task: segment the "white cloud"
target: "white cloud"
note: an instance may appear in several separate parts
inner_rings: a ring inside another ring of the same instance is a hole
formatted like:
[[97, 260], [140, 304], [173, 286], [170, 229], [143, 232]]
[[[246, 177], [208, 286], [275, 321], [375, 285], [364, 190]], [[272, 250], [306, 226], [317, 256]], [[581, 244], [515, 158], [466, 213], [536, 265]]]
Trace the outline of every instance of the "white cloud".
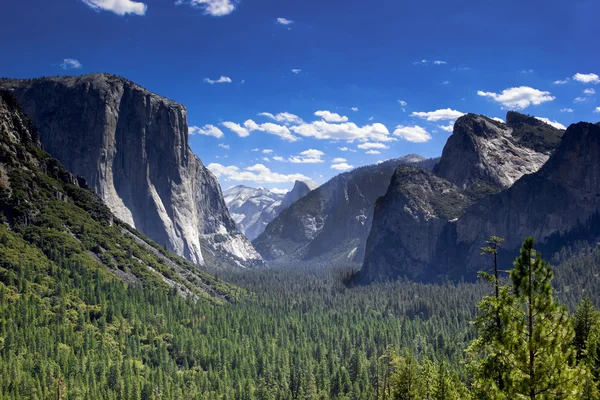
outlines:
[[236, 166], [226, 166], [216, 163], [210, 163], [207, 167], [210, 171], [218, 177], [223, 177], [227, 181], [248, 181], [262, 183], [289, 183], [294, 182], [297, 180], [308, 180], [309, 178], [299, 173], [293, 174], [281, 174], [270, 170], [269, 168], [262, 164], [258, 164], [241, 170]]
[[349, 150], [349, 148], [347, 147], [339, 147], [338, 149], [341, 151], [345, 152]]
[[464, 66], [460, 66], [462, 67], [458, 67], [452, 68], [452, 71], [465, 71], [470, 70], [470, 67]]
[[271, 162], [271, 160], [267, 157], [262, 157], [262, 160], [266, 162]]
[[454, 125], [455, 124], [451, 123], [447, 125], [438, 125], [439, 128], [447, 132], [453, 132], [453, 129]]
[[356, 107], [352, 107], [351, 110], [355, 112], [357, 112], [359, 109]]
[[570, 113], [574, 112], [574, 110], [570, 108], [563, 108], [559, 111], [564, 112]]
[[335, 123], [346, 122], [348, 121], [348, 117], [344, 116], [340, 116], [339, 114], [330, 112], [330, 111], [325, 110], [315, 111], [314, 115], [322, 118], [324, 121], [329, 122]]
[[373, 155], [381, 154], [381, 152], [377, 150], [368, 150], [366, 153], [366, 154]]
[[596, 93], [594, 89], [592, 88], [588, 88], [584, 89], [583, 93], [586, 95], [594, 95]]
[[588, 98], [584, 97], [576, 97], [573, 101], [574, 103], [587, 102], [588, 100]]
[[450, 84], [450, 81], [446, 81], [448, 80], [442, 82], [443, 85], [447, 85]]
[[415, 112], [411, 113], [411, 116], [420, 118], [425, 119], [428, 121], [454, 120], [464, 115], [462, 112], [448, 108], [446, 109], [440, 109], [435, 111], [427, 112]]
[[437, 60], [433, 62], [433, 64], [438, 65], [448, 64], [447, 63], [446, 61]]
[[389, 146], [388, 146], [383, 143], [377, 143], [367, 142], [365, 143], [359, 144], [357, 147], [360, 149], [366, 150], [373, 149], [389, 149]]
[[333, 164], [332, 163], [331, 168], [339, 171], [346, 171], [354, 168], [353, 166], [348, 164], [344, 162], [345, 163], [339, 163]]
[[279, 156], [273, 156], [272, 158], [276, 161], [284, 162], [286, 161], [283, 157]]
[[208, 124], [201, 128], [196, 126], [191, 126], [188, 131], [190, 136], [191, 135], [203, 135], [212, 136], [216, 138], [220, 138], [224, 137], [224, 135], [222, 131], [217, 127], [213, 125], [209, 124]]
[[565, 80], [557, 80], [553, 82], [553, 84], [560, 85], [566, 84], [571, 80], [568, 78], [563, 79]]
[[537, 119], [546, 123], [547, 124], [559, 129], [565, 130], [566, 128], [567, 127], [557, 121], [553, 121], [547, 118], [539, 117], [534, 117]]
[[292, 135], [288, 127], [287, 126], [279, 125], [272, 123], [266, 122], [268, 123], [258, 124], [252, 120], [248, 120], [244, 123], [244, 127], [250, 132], [255, 131], [260, 131], [278, 136], [283, 139], [292, 142], [298, 141], [299, 140], [296, 136]]
[[273, 194], [283, 195], [289, 192], [289, 190], [285, 189], [272, 188], [271, 190], [270, 188], [270, 192], [275, 193]]
[[526, 70], [521, 70], [520, 73], [525, 74], [529, 74], [534, 73], [534, 70], [533, 69], [530, 69]]
[[293, 156], [288, 159], [289, 162], [294, 163], [321, 163], [325, 161], [321, 158], [326, 154], [320, 150], [312, 149], [300, 152], [298, 156]]
[[78, 60], [74, 59], [70, 59], [68, 58], [63, 60], [63, 63], [61, 63], [61, 67], [66, 70], [69, 69], [78, 69], [82, 68], [82, 65]]
[[403, 107], [407, 105], [407, 102], [403, 100], [398, 100], [398, 102], [402, 107], [403, 105]]
[[348, 161], [344, 158], [338, 157], [339, 158], [335, 158], [331, 161], [334, 163], [343, 163]]
[[277, 18], [276, 22], [279, 24], [286, 26], [289, 25], [293, 24], [294, 22], [293, 20], [285, 19], [287, 18], [283, 18], [279, 17], [281, 18]]
[[128, 0], [82, 0], [82, 2], [88, 6], [96, 11], [104, 10], [105, 11], [109, 11], [121, 16], [128, 14], [133, 14], [141, 16], [145, 15], [147, 10], [147, 6], [145, 3]]
[[407, 141], [415, 143], [424, 143], [432, 139], [431, 135], [423, 128], [419, 126], [406, 126], [398, 125], [393, 134]]
[[599, 84], [600, 82], [600, 78], [597, 74], [591, 73], [588, 74], [576, 73], [573, 77], [574, 80], [582, 83], [586, 83]]
[[202, 9], [204, 12], [204, 14], [218, 17], [227, 15], [233, 12], [236, 8], [236, 4], [231, 0], [178, 0], [174, 3], [178, 5], [183, 4], [188, 4], [194, 7]]
[[229, 121], [227, 121], [222, 123], [222, 125], [229, 129], [241, 137], [248, 137], [250, 134], [249, 130], [236, 123]]
[[219, 79], [215, 80], [213, 80], [209, 78], [205, 78], [204, 81], [205, 82], [210, 84], [223, 83], [230, 83], [232, 82], [231, 78], [230, 78], [226, 76], [221, 76]]
[[594, 113], [600, 113], [600, 107], [596, 107], [594, 111]]
[[316, 121], [289, 128], [294, 132], [305, 137], [312, 137], [319, 139], [346, 140], [350, 142], [355, 140], [364, 141], [370, 140], [383, 142], [394, 141], [395, 139], [390, 137], [388, 129], [382, 123], [376, 123], [360, 127], [351, 122], [338, 124], [332, 124], [325, 121]]
[[262, 152], [264, 154], [269, 154], [273, 153], [273, 150], [271, 149], [263, 149]]
[[299, 69], [292, 69], [291, 71], [295, 74], [298, 74], [303, 70]]
[[502, 118], [496, 117], [492, 117], [492, 120], [494, 120], [501, 123], [505, 123], [505, 122]]
[[413, 65], [427, 65], [428, 61], [426, 59], [422, 59], [422, 60], [414, 62], [413, 61]]
[[224, 144], [223, 145], [222, 143], [217, 146], [225, 149], [228, 150], [230, 149], [230, 145]]
[[550, 92], [542, 91], [526, 86], [519, 87], [514, 87], [503, 90], [500, 94], [489, 92], [478, 91], [477, 94], [483, 97], [488, 97], [501, 104], [506, 107], [512, 108], [523, 109], [531, 105], [538, 105], [542, 103], [554, 100], [555, 96], [551, 96]]
[[279, 122], [292, 123], [294, 123], [299, 124], [303, 122], [301, 118], [297, 115], [286, 112], [282, 112], [275, 115], [271, 113], [265, 112], [263, 112], [258, 114], [260, 116], [264, 116]]

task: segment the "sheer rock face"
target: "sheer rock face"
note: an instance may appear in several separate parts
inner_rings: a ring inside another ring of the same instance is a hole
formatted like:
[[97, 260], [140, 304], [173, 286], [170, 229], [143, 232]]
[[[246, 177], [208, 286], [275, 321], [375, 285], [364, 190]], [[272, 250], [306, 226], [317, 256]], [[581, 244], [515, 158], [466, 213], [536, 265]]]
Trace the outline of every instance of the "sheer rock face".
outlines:
[[453, 133], [449, 138], [444, 148], [441, 159], [434, 169], [435, 174], [455, 184], [461, 188], [469, 190], [481, 196], [508, 188], [524, 175], [536, 172], [547, 160], [558, 144], [563, 132], [537, 119], [510, 111], [507, 116], [507, 125], [480, 115], [468, 114], [458, 119], [455, 124]]
[[38, 127], [44, 149], [64, 164], [67, 169], [86, 178], [90, 186], [105, 202], [117, 217], [139, 230], [157, 242], [198, 264], [204, 264], [201, 243], [229, 255], [233, 264], [250, 266], [263, 262], [250, 243], [237, 229], [226, 208], [218, 182], [188, 147], [188, 129], [185, 109], [182, 105], [152, 93], [133, 83], [117, 76], [102, 74], [78, 77], [45, 78], [32, 80], [0, 80], [0, 87], [11, 90], [27, 114]]
[[376, 202], [371, 232], [367, 242], [363, 267], [357, 278], [360, 281], [373, 281], [393, 279], [402, 276], [418, 280], [432, 280], [435, 273], [429, 267], [436, 255], [436, 243], [449, 220], [455, 220], [472, 201], [462, 190], [452, 183], [436, 176], [430, 172], [422, 169], [408, 166], [399, 166], [394, 173], [387, 193]]
[[[558, 147], [538, 171], [524, 175], [508, 188], [480, 199], [469, 188], [463, 189], [444, 179], [424, 171], [417, 172], [398, 167], [386, 196], [378, 201], [370, 234], [363, 268], [356, 278], [358, 282], [367, 282], [405, 277], [425, 281], [438, 280], [443, 278], [475, 280], [477, 270], [485, 269], [490, 262], [479, 253], [487, 238], [493, 235], [505, 238], [502, 256], [505, 263], [510, 263], [525, 236], [534, 236], [540, 250], [551, 253], [577, 240], [596, 241], [600, 238], [600, 126], [588, 123], [580, 123], [569, 126]], [[486, 177], [499, 177], [503, 174], [493, 173]]]
[[296, 181], [292, 190], [285, 194], [277, 211], [277, 214], [286, 209], [290, 207], [291, 205], [305, 196], [311, 191], [318, 187], [317, 183], [311, 182]]
[[429, 161], [417, 156], [408, 156], [379, 164], [364, 167], [338, 175], [294, 203], [270, 223], [259, 237], [252, 242], [265, 259], [289, 263], [295, 263], [305, 261], [322, 262], [328, 265], [339, 263], [345, 264], [362, 261], [366, 239], [369, 233], [375, 200], [386, 192], [395, 169], [400, 164], [422, 163], [427, 166], [432, 165]]

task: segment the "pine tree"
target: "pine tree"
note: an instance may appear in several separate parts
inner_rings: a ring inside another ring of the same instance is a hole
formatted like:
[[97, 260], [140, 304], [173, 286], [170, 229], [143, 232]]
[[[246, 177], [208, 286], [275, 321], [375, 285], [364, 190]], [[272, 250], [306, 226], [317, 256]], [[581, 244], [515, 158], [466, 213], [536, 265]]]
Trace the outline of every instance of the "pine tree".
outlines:
[[586, 296], [577, 307], [573, 316], [573, 325], [575, 333], [575, 337], [573, 343], [577, 352], [577, 359], [581, 360], [585, 357], [585, 353], [588, 340], [593, 327], [599, 322], [598, 314], [590, 298]]
[[500, 355], [510, 369], [503, 375], [505, 386], [503, 391], [491, 384], [489, 388], [495, 391], [489, 394], [494, 398], [527, 399], [577, 399], [580, 393], [581, 377], [586, 375], [585, 369], [576, 366], [576, 351], [572, 344], [574, 332], [569, 320], [568, 313], [553, 300], [551, 281], [553, 277], [552, 267], [546, 263], [534, 249], [534, 239], [530, 237], [525, 240], [510, 275], [512, 290], [501, 288], [498, 303], [503, 329], [502, 337], [493, 340], [491, 356]]

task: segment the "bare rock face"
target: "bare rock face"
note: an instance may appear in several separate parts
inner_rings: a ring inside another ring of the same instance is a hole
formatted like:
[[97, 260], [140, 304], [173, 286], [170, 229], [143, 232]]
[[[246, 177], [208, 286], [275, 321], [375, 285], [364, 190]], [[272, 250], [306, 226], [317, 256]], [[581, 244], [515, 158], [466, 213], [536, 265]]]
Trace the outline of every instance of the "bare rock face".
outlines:
[[0, 88], [8, 89], [16, 96], [26, 113], [38, 127], [44, 149], [64, 164], [67, 169], [86, 178], [90, 186], [105, 202], [117, 217], [178, 254], [198, 264], [204, 264], [202, 246], [207, 246], [230, 258], [231, 263], [244, 266], [260, 265], [263, 261], [251, 244], [237, 229], [228, 212], [217, 180], [189, 148], [186, 110], [182, 105], [152, 93], [135, 84], [120, 77], [106, 74], [96, 74], [78, 77], [45, 78], [32, 80], [0, 80]]
[[286, 209], [290, 207], [291, 205], [305, 196], [311, 191], [317, 188], [319, 186], [313, 182], [295, 181], [294, 186], [292, 190], [285, 194], [277, 211], [277, 214]]
[[432, 280], [438, 273], [429, 267], [436, 256], [436, 244], [447, 223], [456, 219], [472, 201], [462, 190], [452, 183], [425, 170], [409, 166], [399, 166], [394, 173], [387, 193], [377, 200], [374, 213], [372, 228], [367, 242], [363, 267], [356, 278], [358, 281], [365, 282], [394, 279], [401, 276], [419, 280]]
[[388, 161], [377, 165], [366, 166], [338, 175], [294, 203], [280, 214], [267, 226], [265, 230], [253, 243], [262, 256], [268, 260], [276, 260], [282, 263], [295, 263], [309, 261], [328, 265], [361, 262], [365, 244], [370, 230], [375, 200], [387, 191], [392, 176], [397, 166], [403, 164], [420, 164], [431, 166], [431, 161], [412, 155]]
[[434, 173], [464, 189], [469, 190], [479, 197], [508, 188], [523, 175], [535, 172], [545, 163], [558, 144], [563, 132], [537, 119], [514, 112], [509, 112], [507, 116], [507, 125], [480, 115], [468, 114], [458, 119], [455, 124], [453, 133], [449, 138], [444, 148], [440, 161], [434, 169]]

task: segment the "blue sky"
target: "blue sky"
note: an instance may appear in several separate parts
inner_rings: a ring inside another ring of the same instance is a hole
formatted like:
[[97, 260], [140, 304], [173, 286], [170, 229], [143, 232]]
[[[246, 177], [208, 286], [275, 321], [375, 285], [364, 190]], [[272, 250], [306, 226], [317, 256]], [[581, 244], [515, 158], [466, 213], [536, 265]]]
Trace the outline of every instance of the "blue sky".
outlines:
[[501, 118], [512, 108], [566, 125], [582, 120], [599, 121], [600, 59], [598, 48], [600, 4], [597, 0], [473, 1], [311, 0], [295, 1], [273, 0], [57, 0], [2, 1], [3, 22], [0, 26], [0, 76], [18, 77], [105, 72], [121, 75], [153, 91], [184, 104], [188, 110], [191, 148], [217, 174], [224, 189], [235, 184], [285, 189], [291, 187], [295, 178], [309, 178], [321, 183], [344, 170], [411, 153], [438, 157], [450, 133], [446, 130], [461, 113], [473, 112]]

